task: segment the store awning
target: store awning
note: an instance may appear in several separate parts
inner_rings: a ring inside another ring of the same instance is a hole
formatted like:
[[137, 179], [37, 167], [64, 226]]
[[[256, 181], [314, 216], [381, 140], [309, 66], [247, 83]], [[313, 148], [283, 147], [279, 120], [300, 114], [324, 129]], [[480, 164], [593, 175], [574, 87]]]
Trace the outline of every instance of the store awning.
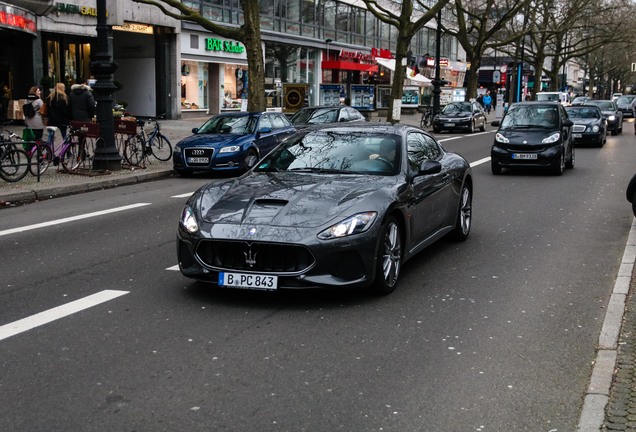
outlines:
[[378, 66], [376, 65], [359, 63], [355, 62], [345, 61], [323, 61], [321, 65], [322, 69], [331, 69], [348, 70], [355, 71], [374, 72], [378, 72]]
[[[407, 74], [406, 78], [420, 85], [425, 85], [423, 86], [431, 85], [432, 81], [428, 78], [418, 73], [416, 75], [413, 70], [407, 66]], [[377, 57], [375, 59], [377, 63], [395, 72], [395, 59], [389, 59]]]

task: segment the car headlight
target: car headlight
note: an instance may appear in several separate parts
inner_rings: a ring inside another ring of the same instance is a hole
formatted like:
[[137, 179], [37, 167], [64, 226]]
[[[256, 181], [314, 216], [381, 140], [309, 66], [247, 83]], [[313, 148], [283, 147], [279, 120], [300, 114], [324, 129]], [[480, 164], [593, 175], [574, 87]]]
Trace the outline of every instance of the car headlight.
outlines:
[[609, 121], [614, 121], [616, 120], [616, 116], [614, 115], [609, 115], [608, 118]]
[[366, 212], [364, 213], [360, 213], [350, 217], [330, 227], [318, 234], [318, 238], [322, 240], [326, 240], [343, 237], [360, 233], [367, 231], [372, 225], [377, 216], [377, 212]]
[[508, 143], [510, 142], [509, 139], [504, 136], [500, 133], [498, 131], [495, 136], [495, 141], [497, 142], [504, 143]]
[[186, 205], [183, 210], [181, 215], [180, 222], [183, 227], [190, 233], [194, 233], [198, 231], [198, 224], [194, 212], [190, 206]]
[[593, 125], [592, 130], [592, 132], [596, 133], [599, 132], [600, 129], [598, 125]]
[[230, 146], [222, 147], [219, 151], [219, 153], [232, 153], [240, 151], [240, 146], [232, 145], [234, 146]]
[[559, 141], [560, 137], [560, 133], [557, 132], [542, 140], [542, 143], [549, 144], [554, 143]]

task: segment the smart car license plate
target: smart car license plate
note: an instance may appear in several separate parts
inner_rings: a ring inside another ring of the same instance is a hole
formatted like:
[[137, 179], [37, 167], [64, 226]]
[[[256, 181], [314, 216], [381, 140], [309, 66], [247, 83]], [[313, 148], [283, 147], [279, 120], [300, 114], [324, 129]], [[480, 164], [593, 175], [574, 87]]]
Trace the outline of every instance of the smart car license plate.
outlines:
[[533, 160], [537, 159], [537, 154], [533, 153], [513, 153], [512, 155], [512, 159], [523, 160]]
[[445, 123], [444, 126], [447, 127], [451, 127], [455, 126], [455, 123]]
[[187, 159], [187, 163], [204, 164], [210, 163], [209, 162], [209, 158], [205, 157], [188, 157]]
[[277, 276], [256, 274], [233, 273], [227, 272], [220, 272], [218, 278], [218, 285], [220, 286], [238, 288], [261, 290], [277, 290]]

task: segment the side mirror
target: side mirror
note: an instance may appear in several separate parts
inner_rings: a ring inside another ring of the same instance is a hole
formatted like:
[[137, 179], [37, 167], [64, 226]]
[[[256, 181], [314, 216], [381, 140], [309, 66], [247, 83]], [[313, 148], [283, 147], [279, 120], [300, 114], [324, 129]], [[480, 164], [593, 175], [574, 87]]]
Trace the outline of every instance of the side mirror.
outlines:
[[569, 119], [568, 119], [564, 121], [563, 124], [565, 127], [569, 127], [573, 126], [574, 123]]
[[495, 127], [499, 127], [500, 126], [500, 122], [499, 120], [495, 120], [491, 122], [491, 126]]
[[418, 174], [421, 175], [435, 174], [441, 172], [442, 166], [440, 162], [431, 160], [427, 160], [423, 161], [420, 167]]
[[197, 134], [199, 130], [199, 128], [196, 128], [196, 127], [192, 129], [192, 133], [195, 134]]

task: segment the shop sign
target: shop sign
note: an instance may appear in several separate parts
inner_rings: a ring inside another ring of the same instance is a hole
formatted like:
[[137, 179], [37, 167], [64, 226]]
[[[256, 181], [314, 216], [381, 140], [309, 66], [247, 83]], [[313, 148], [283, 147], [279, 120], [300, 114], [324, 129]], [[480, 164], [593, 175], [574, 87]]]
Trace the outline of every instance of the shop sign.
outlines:
[[361, 61], [373, 62], [374, 58], [375, 57], [371, 54], [367, 54], [359, 51], [352, 52], [354, 51], [345, 51], [345, 49], [341, 50], [339, 55], [340, 59], [353, 59]]
[[31, 16], [28, 12], [5, 5], [0, 5], [0, 27], [11, 28], [9, 29], [20, 30], [32, 33], [37, 33], [37, 24], [36, 26], [35, 16]]
[[375, 58], [393, 59], [394, 57], [391, 51], [386, 49], [378, 48], [372, 48], [371, 51], [371, 56]]
[[132, 23], [125, 23], [122, 25], [116, 25], [112, 27], [113, 30], [124, 31], [138, 33], [149, 34], [153, 34], [153, 26], [144, 24]]
[[205, 46], [207, 51], [224, 52], [242, 54], [245, 50], [243, 45], [237, 41], [232, 41], [222, 40], [214, 38], [206, 38], [206, 42]]
[[70, 4], [60, 3], [56, 3], [56, 11], [71, 14], [77, 14], [89, 16], [97, 17], [97, 7]]

